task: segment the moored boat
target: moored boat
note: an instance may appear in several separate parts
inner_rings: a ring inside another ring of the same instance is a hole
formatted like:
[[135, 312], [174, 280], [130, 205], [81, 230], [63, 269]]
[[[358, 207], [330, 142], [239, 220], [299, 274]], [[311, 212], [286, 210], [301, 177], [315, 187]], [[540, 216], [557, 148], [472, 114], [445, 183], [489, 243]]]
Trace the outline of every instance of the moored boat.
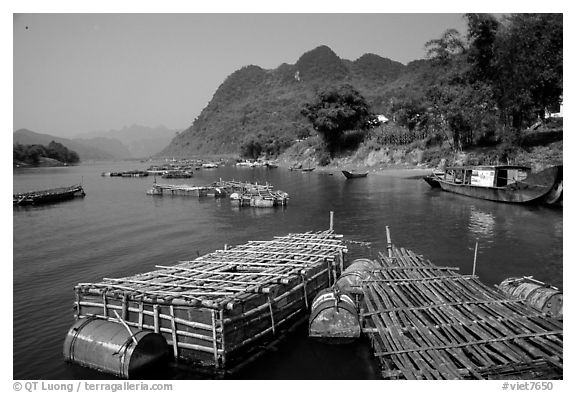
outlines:
[[13, 194], [13, 206], [34, 205], [57, 202], [72, 199], [76, 197], [83, 197], [86, 195], [81, 184], [76, 185], [45, 190], [28, 192], [24, 193]]
[[423, 176], [423, 180], [427, 182], [432, 188], [440, 188], [440, 184], [438, 180], [440, 178], [444, 176], [444, 171], [438, 171], [433, 171], [431, 174]]
[[342, 170], [342, 172], [347, 179], [360, 178], [367, 177], [368, 173], [369, 172], [352, 172], [344, 170]]
[[442, 190], [476, 198], [501, 202], [514, 203], [526, 203], [536, 201], [548, 194], [555, 184], [558, 175], [559, 167], [551, 167], [539, 172], [532, 172], [529, 167], [506, 165], [496, 165], [492, 166], [458, 167], [447, 168], [443, 176], [435, 176]]

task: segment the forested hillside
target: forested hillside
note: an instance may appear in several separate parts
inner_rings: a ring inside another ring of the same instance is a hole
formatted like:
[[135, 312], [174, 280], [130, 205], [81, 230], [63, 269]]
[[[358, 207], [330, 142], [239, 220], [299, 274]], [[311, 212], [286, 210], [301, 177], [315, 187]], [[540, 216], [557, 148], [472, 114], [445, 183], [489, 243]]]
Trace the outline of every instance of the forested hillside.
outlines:
[[309, 135], [311, 131], [309, 124], [300, 112], [304, 103], [312, 99], [319, 90], [336, 84], [352, 83], [373, 103], [376, 110], [384, 109], [384, 104], [380, 99], [380, 92], [384, 90], [389, 82], [398, 78], [406, 67], [400, 63], [371, 54], [365, 55], [353, 62], [340, 59], [331, 49], [325, 46], [321, 46], [302, 55], [295, 65], [283, 64], [273, 70], [266, 70], [254, 65], [247, 66], [231, 74], [217, 90], [209, 104], [194, 121], [191, 127], [179, 134], [160, 155], [173, 156], [201, 153], [239, 153], [240, 146], [249, 140], [258, 139], [269, 143], [271, 148], [280, 151], [291, 144], [297, 139]]
[[[353, 61], [341, 59], [329, 47], [321, 46], [303, 54], [294, 65], [284, 64], [273, 70], [266, 70], [252, 64], [232, 73], [217, 90], [209, 103], [188, 129], [179, 134], [160, 155], [180, 156], [207, 153], [239, 153], [253, 157], [260, 154], [277, 155], [300, 140], [319, 135], [321, 139], [312, 147], [320, 161], [327, 163], [337, 155], [362, 147], [373, 152], [385, 146], [405, 146], [416, 143], [427, 152], [425, 156], [436, 158], [468, 149], [489, 147], [495, 161], [509, 161], [531, 147], [524, 130], [546, 127], [547, 112], [555, 112], [561, 103], [563, 91], [563, 22], [561, 14], [514, 14], [498, 19], [489, 14], [466, 14], [467, 30], [464, 34], [450, 28], [439, 37], [432, 37], [425, 45], [429, 56], [406, 65], [372, 54], [366, 54]], [[354, 107], [364, 110], [363, 99], [372, 115], [383, 114], [391, 121], [386, 124], [377, 124], [368, 114], [358, 117], [346, 97], [353, 97]], [[551, 140], [557, 142], [562, 133], [553, 135]], [[318, 115], [305, 108], [319, 110]], [[337, 139], [330, 130], [337, 130]]]

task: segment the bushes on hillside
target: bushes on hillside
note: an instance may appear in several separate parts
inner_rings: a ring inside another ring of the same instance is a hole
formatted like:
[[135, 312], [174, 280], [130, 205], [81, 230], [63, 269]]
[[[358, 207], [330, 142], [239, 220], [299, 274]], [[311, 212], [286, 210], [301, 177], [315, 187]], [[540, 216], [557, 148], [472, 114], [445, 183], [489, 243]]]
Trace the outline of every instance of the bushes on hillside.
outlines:
[[13, 160], [24, 162], [28, 164], [35, 165], [39, 163], [41, 157], [51, 158], [64, 163], [75, 163], [79, 162], [79, 157], [76, 152], [68, 149], [63, 145], [57, 142], [51, 141], [48, 146], [39, 145], [35, 144], [31, 145], [27, 145], [17, 144], [13, 145]]
[[289, 137], [282, 137], [278, 138], [271, 136], [258, 135], [256, 136], [248, 136], [240, 146], [240, 156], [249, 159], [256, 159], [263, 155], [267, 157], [276, 157], [294, 143]]

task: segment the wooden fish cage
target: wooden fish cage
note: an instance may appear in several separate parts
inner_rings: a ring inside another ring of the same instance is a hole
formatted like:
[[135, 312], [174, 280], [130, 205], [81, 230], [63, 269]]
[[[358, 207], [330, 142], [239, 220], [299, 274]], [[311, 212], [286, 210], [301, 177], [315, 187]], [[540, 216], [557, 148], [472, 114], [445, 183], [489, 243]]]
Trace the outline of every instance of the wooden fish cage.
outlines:
[[268, 207], [285, 206], [287, 203], [289, 198], [287, 194], [281, 191], [261, 190], [250, 190], [239, 193], [233, 193], [231, 196], [231, 201], [241, 207], [245, 207], [249, 206], [254, 207]]
[[200, 197], [207, 196], [211, 188], [201, 186], [181, 185], [177, 185], [161, 184], [153, 183], [152, 188], [146, 193], [149, 195], [160, 195], [183, 196], [189, 196]]
[[170, 345], [175, 359], [212, 372], [232, 372], [260, 354], [264, 345], [281, 337], [284, 331], [306, 316], [311, 301], [318, 292], [333, 283], [340, 272], [347, 249], [339, 236], [331, 230], [291, 234], [266, 241], [251, 241], [246, 244], [228, 248], [170, 266], [156, 266], [158, 270], [122, 278], [106, 278], [96, 283], [81, 283], [76, 286], [76, 319], [95, 317], [114, 320], [116, 314], [130, 327], [162, 334]]
[[287, 193], [280, 191], [274, 191], [273, 186], [268, 184], [248, 183], [236, 181], [224, 181], [221, 179], [206, 186], [199, 186], [180, 184], [158, 184], [154, 182], [151, 189], [147, 191], [148, 195], [192, 196], [197, 197], [213, 196], [214, 197], [224, 197], [231, 194], [232, 201], [240, 206], [251, 206], [262, 207], [285, 206], [289, 197]]
[[476, 276], [459, 275], [455, 267], [438, 267], [411, 251], [389, 246], [389, 255], [379, 254], [380, 268], [373, 270], [370, 277], [363, 280], [361, 285], [364, 295], [363, 330], [370, 338], [375, 355], [381, 363], [383, 377], [389, 379], [557, 379], [563, 376], [563, 322], [481, 283]]

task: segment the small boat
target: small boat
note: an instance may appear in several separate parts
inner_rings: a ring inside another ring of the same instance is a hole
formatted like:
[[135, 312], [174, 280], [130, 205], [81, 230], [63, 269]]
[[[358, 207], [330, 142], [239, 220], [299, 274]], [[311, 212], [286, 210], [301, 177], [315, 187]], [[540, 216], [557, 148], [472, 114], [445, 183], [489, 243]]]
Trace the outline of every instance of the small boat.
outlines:
[[218, 165], [214, 163], [213, 163], [209, 162], [211, 163], [206, 163], [202, 164], [202, 168], [207, 169], [211, 169], [218, 168]]
[[310, 168], [305, 168], [299, 169], [303, 172], [310, 172], [314, 170], [316, 168], [314, 167], [308, 167]]
[[368, 173], [369, 172], [356, 172], [356, 173], [344, 170], [342, 170], [342, 172], [347, 179], [360, 178], [367, 177]]
[[494, 165], [492, 166], [458, 167], [447, 168], [443, 176], [437, 178], [442, 190], [481, 199], [510, 203], [526, 203], [538, 201], [548, 194], [556, 183], [560, 167], [554, 166], [539, 172], [532, 172], [530, 168], [522, 166], [502, 165]]

